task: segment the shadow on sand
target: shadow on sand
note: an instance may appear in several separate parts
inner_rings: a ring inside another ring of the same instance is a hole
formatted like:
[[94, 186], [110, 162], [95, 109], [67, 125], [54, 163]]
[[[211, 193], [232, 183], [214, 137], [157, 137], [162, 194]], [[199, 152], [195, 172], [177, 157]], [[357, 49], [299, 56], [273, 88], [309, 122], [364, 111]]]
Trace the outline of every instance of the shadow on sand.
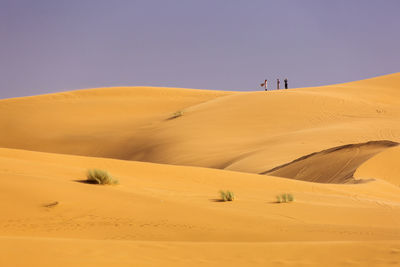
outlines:
[[90, 181], [85, 179], [86, 180], [82, 180], [80, 179], [78, 180], [74, 180], [74, 182], [82, 183], [87, 184], [93, 184], [98, 185], [98, 183], [94, 181]]
[[221, 199], [209, 199], [209, 201], [214, 202], [227, 202]]

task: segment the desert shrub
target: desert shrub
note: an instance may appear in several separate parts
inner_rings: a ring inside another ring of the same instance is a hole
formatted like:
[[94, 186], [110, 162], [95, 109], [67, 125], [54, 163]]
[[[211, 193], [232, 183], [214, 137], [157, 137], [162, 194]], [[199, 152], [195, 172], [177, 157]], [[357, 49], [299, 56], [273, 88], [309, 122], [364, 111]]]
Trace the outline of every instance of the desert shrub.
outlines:
[[294, 199], [293, 195], [288, 193], [286, 193], [276, 196], [277, 200], [277, 203], [284, 203], [293, 202], [294, 200]]
[[177, 111], [171, 115], [168, 119], [174, 119], [179, 117], [183, 115], [185, 113], [182, 111]]
[[87, 171], [87, 182], [97, 184], [104, 184], [102, 185], [109, 184], [107, 185], [114, 184], [118, 184], [118, 180], [115, 179], [106, 171], [98, 169], [92, 169]]
[[234, 199], [234, 193], [230, 191], [224, 191], [222, 190], [218, 193], [220, 193], [221, 200], [225, 202], [226, 201], [233, 201]]

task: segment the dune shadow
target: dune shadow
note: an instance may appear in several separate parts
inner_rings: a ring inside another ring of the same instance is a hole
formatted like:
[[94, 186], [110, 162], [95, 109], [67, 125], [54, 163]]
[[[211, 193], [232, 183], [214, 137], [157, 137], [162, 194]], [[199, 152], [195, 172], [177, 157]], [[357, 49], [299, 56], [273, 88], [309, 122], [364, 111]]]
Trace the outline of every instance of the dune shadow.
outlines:
[[209, 199], [209, 201], [214, 202], [226, 202], [224, 200], [220, 199]]
[[97, 185], [98, 183], [94, 181], [90, 181], [85, 179], [85, 180], [80, 179], [78, 180], [74, 180], [74, 182], [82, 183], [87, 184], [93, 184]]
[[282, 203], [275, 201], [269, 201], [271, 202], [267, 202], [267, 204], [282, 204]]

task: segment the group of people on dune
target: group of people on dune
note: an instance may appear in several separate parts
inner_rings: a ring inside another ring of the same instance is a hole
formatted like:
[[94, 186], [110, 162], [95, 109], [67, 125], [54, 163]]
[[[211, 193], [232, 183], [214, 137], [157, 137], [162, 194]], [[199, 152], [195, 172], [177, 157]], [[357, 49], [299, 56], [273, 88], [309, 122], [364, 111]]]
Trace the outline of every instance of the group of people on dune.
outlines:
[[[268, 82], [266, 78], [264, 82], [265, 83], [263, 83], [259, 86], [264, 87], [265, 91], [268, 91], [267, 82]], [[288, 79], [286, 78], [285, 77], [284, 82], [285, 89], [288, 89]], [[280, 88], [280, 80], [278, 77], [277, 82], [277, 90], [281, 89]]]

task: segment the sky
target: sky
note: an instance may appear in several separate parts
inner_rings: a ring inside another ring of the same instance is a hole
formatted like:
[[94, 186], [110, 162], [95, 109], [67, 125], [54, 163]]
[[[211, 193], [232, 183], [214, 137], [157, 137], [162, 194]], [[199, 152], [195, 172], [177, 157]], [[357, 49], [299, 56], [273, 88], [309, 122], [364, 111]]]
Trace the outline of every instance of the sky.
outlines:
[[290, 88], [326, 85], [364, 79], [400, 71], [400, 0], [228, 0], [49, 0], [0, 0], [0, 98], [16, 97], [87, 88], [121, 86], [154, 86], [243, 91], [263, 90], [260, 85], [266, 77], [270, 82], [270, 88], [275, 87], [276, 79], [288, 78]]

